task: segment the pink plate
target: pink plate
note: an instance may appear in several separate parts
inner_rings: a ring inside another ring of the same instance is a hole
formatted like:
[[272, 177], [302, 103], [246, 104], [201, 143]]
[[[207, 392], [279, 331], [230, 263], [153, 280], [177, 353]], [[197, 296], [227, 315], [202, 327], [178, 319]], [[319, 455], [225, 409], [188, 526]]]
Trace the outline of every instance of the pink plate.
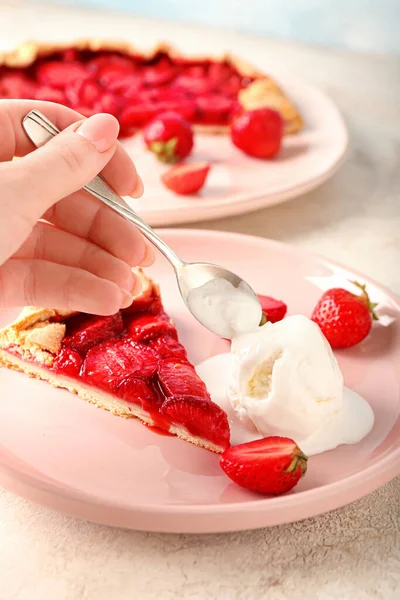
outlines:
[[[181, 256], [189, 261], [202, 260], [217, 262], [237, 272], [260, 292], [283, 298], [288, 302], [290, 312], [309, 315], [322, 290], [355, 278], [368, 283], [372, 300], [379, 303], [379, 321], [366, 341], [357, 347], [337, 353], [346, 385], [366, 397], [374, 409], [376, 420], [372, 431], [359, 445], [347, 446], [310, 458], [307, 475], [292, 493], [276, 498], [261, 497], [238, 487], [227, 479], [219, 467], [218, 456], [174, 438], [161, 436], [149, 430], [134, 420], [125, 420], [93, 407], [66, 391], [55, 390], [45, 383], [5, 369], [0, 370], [0, 484], [29, 499], [72, 515], [107, 524], [143, 530], [171, 532], [214, 532], [255, 528], [303, 519], [344, 505], [370, 492], [400, 473], [400, 300], [376, 283], [335, 264], [292, 247], [264, 239], [207, 231], [165, 230], [164, 237]], [[188, 313], [180, 298], [171, 268], [161, 257], [150, 272], [160, 282], [166, 308], [177, 323], [181, 338], [195, 364], [225, 349], [226, 344], [201, 327]], [[16, 314], [1, 313], [2, 326]]]
[[233, 146], [228, 135], [197, 135], [191, 161], [210, 161], [212, 167], [205, 186], [199, 195], [186, 197], [178, 196], [164, 187], [159, 178], [168, 167], [157, 160], [151, 152], [145, 152], [141, 134], [123, 141], [125, 147], [134, 160], [146, 186], [143, 198], [135, 201], [126, 199], [152, 226], [163, 227], [178, 224], [207, 220], [245, 213], [289, 200], [311, 190], [330, 177], [341, 163], [347, 147], [347, 132], [340, 114], [331, 100], [316, 88], [293, 79], [285, 79], [281, 84], [296, 104], [306, 123], [305, 129], [296, 135], [287, 136], [279, 156], [273, 160], [259, 160], [250, 158]]

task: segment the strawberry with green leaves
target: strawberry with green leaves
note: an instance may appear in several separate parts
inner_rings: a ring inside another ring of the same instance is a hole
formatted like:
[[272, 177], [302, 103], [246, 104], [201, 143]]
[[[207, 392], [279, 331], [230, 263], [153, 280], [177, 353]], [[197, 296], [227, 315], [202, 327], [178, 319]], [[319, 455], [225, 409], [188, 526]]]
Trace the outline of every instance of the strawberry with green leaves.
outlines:
[[147, 146], [157, 157], [160, 161], [173, 164], [177, 163], [184, 159], [191, 153], [193, 146], [193, 131], [190, 123], [177, 113], [171, 112], [167, 112], [158, 115], [147, 124], [143, 132], [144, 140]]
[[372, 304], [366, 291], [366, 286], [362, 285], [357, 282], [352, 282], [361, 292], [357, 294], [341, 288], [333, 288], [325, 292], [320, 299], [313, 312], [311, 318], [318, 325], [332, 347], [337, 349], [351, 347], [359, 343], [367, 337], [371, 329], [373, 320], [378, 320], [374, 310], [376, 304]]

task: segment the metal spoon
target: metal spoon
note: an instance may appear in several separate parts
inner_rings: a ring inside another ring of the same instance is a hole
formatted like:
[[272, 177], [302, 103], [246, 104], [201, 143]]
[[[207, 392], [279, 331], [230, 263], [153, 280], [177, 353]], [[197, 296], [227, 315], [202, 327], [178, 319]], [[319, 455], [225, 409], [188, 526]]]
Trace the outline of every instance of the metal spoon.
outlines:
[[[261, 322], [262, 311], [258, 298], [250, 286], [240, 277], [222, 267], [207, 263], [186, 263], [175, 253], [141, 217], [134, 212], [99, 174], [83, 188], [123, 217], [134, 224], [141, 232], [167, 259], [174, 269], [182, 298], [192, 314], [198, 321], [217, 335], [227, 338], [231, 338], [240, 333], [257, 326]], [[55, 125], [37, 110], [33, 110], [24, 117], [22, 125], [29, 138], [39, 148], [60, 132]]]

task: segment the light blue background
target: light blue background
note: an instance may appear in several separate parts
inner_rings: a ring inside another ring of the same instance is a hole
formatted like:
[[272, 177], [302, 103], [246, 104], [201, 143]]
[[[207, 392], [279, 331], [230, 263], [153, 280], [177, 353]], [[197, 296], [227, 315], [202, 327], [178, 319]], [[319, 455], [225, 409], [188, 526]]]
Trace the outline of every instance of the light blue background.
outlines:
[[216, 26], [304, 42], [382, 53], [389, 52], [400, 54], [400, 0], [160, 0], [52, 0], [59, 3], [130, 11], [143, 16], [184, 21]]

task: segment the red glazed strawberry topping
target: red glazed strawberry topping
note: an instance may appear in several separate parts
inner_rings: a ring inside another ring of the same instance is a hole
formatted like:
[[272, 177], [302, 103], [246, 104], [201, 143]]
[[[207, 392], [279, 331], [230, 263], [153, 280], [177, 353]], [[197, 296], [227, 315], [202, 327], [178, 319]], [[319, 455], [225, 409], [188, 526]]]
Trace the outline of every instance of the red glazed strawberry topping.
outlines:
[[230, 442], [229, 437], [229, 427], [226, 413], [217, 405], [206, 401], [200, 398], [193, 398], [188, 402], [171, 398], [163, 403], [161, 410], [162, 413], [170, 418], [172, 422], [185, 427], [190, 434], [196, 437], [205, 437], [216, 445], [225, 449], [229, 447]]
[[231, 117], [233, 103], [237, 102], [239, 92], [250, 83], [251, 79], [243, 78], [230, 63], [222, 61], [189, 61], [160, 52], [157, 56], [148, 59], [138, 55], [132, 56], [114, 52], [96, 52], [71, 48], [48, 56], [42, 55], [25, 70], [0, 66], [0, 98], [37, 98], [65, 104], [87, 116], [100, 111], [110, 112], [120, 120], [121, 135], [129, 135], [162, 112], [173, 111], [192, 123], [227, 125]]
[[150, 412], [154, 411], [157, 407], [161, 405], [163, 399], [157, 393], [154, 388], [141, 379], [137, 377], [130, 376], [123, 379], [118, 385], [115, 391], [118, 396], [128, 402], [139, 404], [143, 410]]
[[153, 349], [156, 354], [161, 358], [171, 359], [176, 362], [183, 363], [188, 362], [186, 350], [177, 340], [175, 336], [171, 337], [167, 335], [165, 336], [159, 337], [150, 341], [148, 346]]
[[155, 314], [149, 313], [144, 313], [127, 320], [127, 330], [130, 337], [132, 339], [139, 342], [147, 341], [165, 335], [173, 337], [177, 337], [175, 326], [171, 322], [168, 316], [164, 313]]
[[167, 398], [179, 399], [198, 398], [211, 399], [205, 385], [196, 372], [193, 366], [189, 364], [184, 364], [167, 359], [160, 362], [158, 369], [158, 377], [162, 390]]
[[80, 354], [74, 350], [67, 347], [63, 347], [60, 352], [56, 358], [53, 364], [53, 369], [58, 373], [63, 374], [70, 377], [78, 377], [79, 375], [83, 360]]
[[67, 332], [62, 344], [82, 354], [86, 353], [91, 348], [122, 333], [124, 327], [121, 315], [122, 314], [118, 313], [111, 316], [103, 316], [79, 315], [68, 320], [67, 325]]
[[112, 340], [96, 346], [89, 351], [86, 356], [81, 373], [82, 377], [94, 385], [102, 389], [109, 391], [114, 391], [120, 382], [128, 376], [135, 376], [146, 380], [150, 380], [157, 370], [158, 359], [152, 350], [143, 345], [127, 340], [122, 339], [120, 340]]

